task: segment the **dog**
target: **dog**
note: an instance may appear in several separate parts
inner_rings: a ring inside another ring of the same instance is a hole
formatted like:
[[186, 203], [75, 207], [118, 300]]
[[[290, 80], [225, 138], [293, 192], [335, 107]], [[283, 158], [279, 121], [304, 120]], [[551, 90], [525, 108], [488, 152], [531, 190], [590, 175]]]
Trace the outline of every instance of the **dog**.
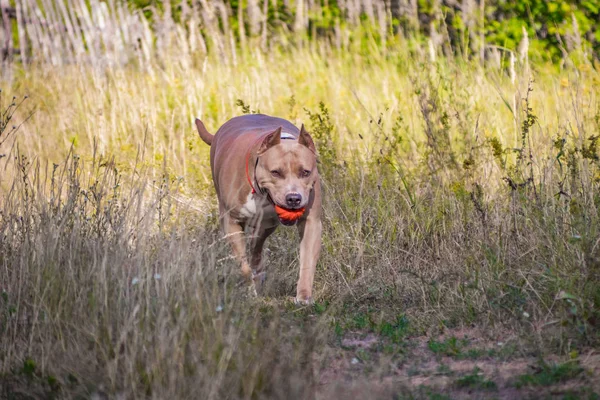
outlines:
[[[260, 114], [250, 114], [232, 118], [220, 127], [214, 135], [210, 134], [200, 119], [194, 120], [201, 139], [210, 146], [210, 160], [212, 176], [218, 199], [221, 226], [232, 248], [235, 257], [241, 265], [242, 274], [251, 282], [256, 290], [260, 290], [265, 278], [262, 252], [265, 241], [280, 224], [297, 227], [300, 238], [300, 268], [295, 300], [296, 304], [311, 304], [314, 275], [321, 248], [322, 223], [321, 190], [315, 145], [309, 133], [304, 129], [304, 125], [299, 129], [287, 120]], [[251, 234], [249, 258], [246, 253], [246, 241], [244, 233], [247, 229]]]

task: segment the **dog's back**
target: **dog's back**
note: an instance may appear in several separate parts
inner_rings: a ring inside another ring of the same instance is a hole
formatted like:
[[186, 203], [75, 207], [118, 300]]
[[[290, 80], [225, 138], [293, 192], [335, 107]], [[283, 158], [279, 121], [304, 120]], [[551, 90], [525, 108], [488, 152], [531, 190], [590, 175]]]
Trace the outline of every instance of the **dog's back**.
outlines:
[[300, 134], [298, 128], [288, 121], [284, 119], [261, 114], [248, 114], [242, 116], [234, 117], [221, 126], [215, 135], [214, 140], [219, 142], [220, 144], [224, 144], [229, 141], [245, 135], [254, 137], [258, 134], [275, 130], [279, 127], [282, 127], [282, 131], [290, 133], [297, 137]]
[[[220, 127], [214, 136], [211, 147], [210, 158], [213, 177], [215, 185], [225, 182], [230, 182], [235, 180], [239, 177], [233, 175], [241, 173], [240, 171], [245, 171], [245, 155], [259, 137], [282, 126], [282, 131], [289, 133], [296, 137], [300, 134], [298, 128], [286, 120], [261, 114], [249, 114], [232, 118]], [[228, 166], [224, 168], [215, 169], [214, 165]]]

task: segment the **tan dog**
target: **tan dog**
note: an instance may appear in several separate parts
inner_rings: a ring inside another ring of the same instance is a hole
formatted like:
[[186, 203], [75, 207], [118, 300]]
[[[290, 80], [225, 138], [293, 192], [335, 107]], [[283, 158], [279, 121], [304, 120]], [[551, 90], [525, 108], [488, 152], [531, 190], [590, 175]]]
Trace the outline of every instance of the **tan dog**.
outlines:
[[[215, 135], [210, 134], [198, 118], [195, 122], [201, 139], [211, 146], [210, 156], [212, 175], [218, 199], [222, 227], [245, 276], [253, 279], [255, 287], [260, 287], [265, 277], [262, 255], [263, 246], [268, 236], [272, 234], [280, 223], [287, 225], [297, 225], [300, 237], [300, 270], [297, 288], [296, 302], [306, 304], [312, 303], [312, 289], [315, 269], [321, 246], [321, 191], [316, 162], [316, 150], [313, 140], [303, 127], [299, 130], [287, 120], [259, 114], [252, 114], [233, 118], [220, 127]], [[244, 231], [248, 227], [251, 233], [250, 258], [246, 254]]]

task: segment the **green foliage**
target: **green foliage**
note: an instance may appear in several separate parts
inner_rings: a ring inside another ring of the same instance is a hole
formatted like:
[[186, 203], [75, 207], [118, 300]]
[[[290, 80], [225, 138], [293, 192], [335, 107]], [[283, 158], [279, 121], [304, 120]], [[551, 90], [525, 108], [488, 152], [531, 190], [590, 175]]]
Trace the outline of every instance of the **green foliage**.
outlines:
[[[418, 0], [416, 18], [399, 12], [392, 6], [388, 30], [395, 32], [401, 29], [406, 36], [418, 39], [431, 35], [430, 26], [440, 31], [446, 27], [449, 33], [450, 45], [456, 53], [477, 54], [477, 46], [471, 38], [483, 32], [486, 44], [516, 51], [527, 33], [533, 59], [557, 61], [563, 56], [563, 50], [578, 51], [577, 45], [589, 46], [594, 52], [600, 50], [600, 31], [596, 22], [600, 19], [600, 0], [580, 0], [554, 1], [534, 0], [526, 2], [486, 1], [483, 16], [478, 8], [465, 13], [456, 2], [444, 1], [440, 3], [427, 0]], [[335, 37], [338, 27], [348, 28], [353, 22], [346, 19], [347, 14], [337, 1], [320, 1], [307, 11], [306, 35], [311, 40]], [[352, 27], [351, 41], [355, 43], [361, 54], [370, 54], [373, 49], [372, 44], [379, 46], [383, 44], [380, 28], [375, 21], [370, 21], [364, 9], [360, 12], [359, 25]], [[296, 9], [283, 0], [268, 1], [266, 17], [270, 32], [278, 33], [292, 29], [294, 25]], [[165, 11], [163, 3], [146, 0], [132, 0], [132, 6], [143, 10], [146, 17], [151, 20], [158, 19]], [[231, 11], [229, 24], [233, 27], [235, 36], [239, 39], [239, 11], [244, 15], [247, 11], [247, 2], [239, 0], [227, 0], [226, 4]], [[181, 17], [183, 0], [171, 1], [171, 14], [177, 23]], [[244, 20], [245, 32], [249, 32], [248, 21]]]
[[241, 99], [237, 99], [235, 105], [239, 107], [240, 107], [240, 111], [244, 114], [255, 114], [260, 113], [260, 112], [259, 108], [258, 110], [251, 109], [250, 105], [243, 103], [245, 102]]
[[470, 374], [468, 374], [459, 378], [455, 381], [455, 385], [459, 388], [468, 388], [480, 390], [497, 390], [497, 386], [496, 383], [490, 380], [486, 379], [482, 373], [481, 368], [475, 367]]
[[428, 342], [428, 347], [431, 351], [437, 355], [450, 356], [457, 356], [461, 354], [464, 347], [468, 344], [468, 340], [464, 339], [460, 340], [455, 337], [456, 336], [452, 336], [444, 341], [440, 342], [433, 339]]
[[590, 400], [600, 400], [600, 395], [598, 394], [588, 387], [583, 387], [585, 388], [581, 388], [574, 390], [568, 390], [561, 399], [564, 400], [579, 400], [583, 399]]
[[533, 373], [521, 375], [516, 380], [515, 385], [518, 389], [524, 386], [547, 386], [568, 381], [578, 377], [584, 370], [577, 361], [571, 361], [560, 364], [550, 364], [542, 360]]
[[[522, 39], [522, 28], [526, 29], [530, 38], [541, 43], [541, 49], [546, 55], [540, 54], [540, 56], [556, 59], [560, 56], [559, 46], [564, 48], [567, 34], [580, 39], [592, 35], [592, 45], [598, 50], [599, 43], [595, 26], [600, 17], [599, 2], [595, 0], [589, 1], [550, 1], [537, 0], [526, 2], [505, 2], [493, 4], [487, 12], [486, 18], [492, 23], [488, 32], [491, 40], [500, 45], [507, 45], [510, 49]], [[577, 27], [572, 23], [576, 21]]]
[[319, 111], [311, 111], [308, 109], [304, 109], [309, 118], [308, 130], [315, 142], [318, 152], [318, 158], [320, 163], [319, 168], [320, 172], [326, 176], [336, 167], [337, 157], [337, 153], [335, 139], [335, 128], [331, 119], [330, 112], [322, 100], [319, 104]]
[[409, 322], [408, 318], [404, 315], [397, 316], [395, 321], [390, 322], [382, 321], [378, 328], [379, 334], [390, 339], [392, 343], [401, 343], [404, 338], [406, 337], [409, 332]]
[[35, 362], [35, 361], [30, 358], [28, 358], [23, 361], [22, 373], [26, 376], [30, 378], [33, 378], [36, 372], [37, 366]]
[[377, 315], [373, 312], [356, 312], [344, 318], [341, 318], [335, 322], [334, 329], [335, 334], [340, 338], [348, 332], [366, 332], [375, 333], [388, 340], [393, 344], [402, 344], [410, 332], [411, 327], [409, 319], [403, 314], [397, 315], [394, 319], [390, 319], [385, 316]]

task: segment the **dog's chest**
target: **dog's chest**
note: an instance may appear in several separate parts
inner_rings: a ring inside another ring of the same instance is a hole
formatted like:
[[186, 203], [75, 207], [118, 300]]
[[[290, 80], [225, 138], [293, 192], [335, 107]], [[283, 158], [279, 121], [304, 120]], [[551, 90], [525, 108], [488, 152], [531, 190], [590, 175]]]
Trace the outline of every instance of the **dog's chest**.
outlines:
[[244, 204], [242, 206], [240, 210], [240, 212], [243, 216], [247, 218], [251, 218], [255, 216], [257, 214], [258, 202], [256, 197], [254, 193], [249, 193]]
[[247, 219], [256, 219], [275, 218], [276, 214], [271, 204], [263, 198], [257, 195], [250, 192], [246, 198], [245, 202], [240, 209], [241, 216]]

